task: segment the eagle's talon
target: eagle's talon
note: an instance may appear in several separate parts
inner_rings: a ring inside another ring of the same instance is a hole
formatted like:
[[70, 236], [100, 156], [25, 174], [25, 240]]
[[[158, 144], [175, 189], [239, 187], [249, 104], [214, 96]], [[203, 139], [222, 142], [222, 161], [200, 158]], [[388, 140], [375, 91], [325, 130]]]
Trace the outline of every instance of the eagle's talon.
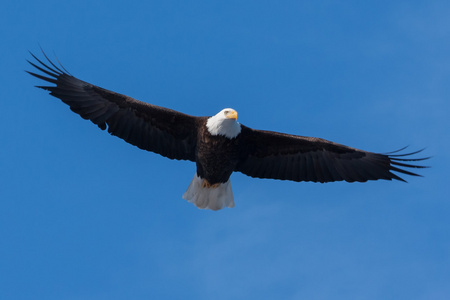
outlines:
[[219, 187], [220, 183], [217, 183], [213, 184], [209, 183], [209, 181], [205, 179], [203, 179], [202, 184], [202, 188], [212, 188], [214, 189]]
[[202, 186], [202, 188], [210, 188], [211, 186], [211, 184], [205, 179], [203, 179]]

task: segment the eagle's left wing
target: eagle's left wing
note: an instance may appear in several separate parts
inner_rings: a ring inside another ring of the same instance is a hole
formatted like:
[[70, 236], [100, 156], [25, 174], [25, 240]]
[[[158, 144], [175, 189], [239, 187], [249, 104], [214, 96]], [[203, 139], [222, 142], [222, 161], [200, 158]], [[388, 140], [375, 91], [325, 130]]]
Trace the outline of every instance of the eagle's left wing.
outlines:
[[405, 162], [423, 160], [428, 158], [402, 158], [417, 153], [421, 151], [405, 154], [381, 154], [364, 151], [322, 139], [292, 135], [269, 131], [255, 130], [242, 125], [241, 139], [240, 143], [243, 148], [240, 160], [235, 170], [252, 177], [299, 181], [328, 182], [336, 181], [359, 182], [382, 179], [390, 180], [394, 179], [404, 181], [401, 177], [391, 172], [393, 171], [414, 176], [421, 176], [403, 168], [425, 168]]

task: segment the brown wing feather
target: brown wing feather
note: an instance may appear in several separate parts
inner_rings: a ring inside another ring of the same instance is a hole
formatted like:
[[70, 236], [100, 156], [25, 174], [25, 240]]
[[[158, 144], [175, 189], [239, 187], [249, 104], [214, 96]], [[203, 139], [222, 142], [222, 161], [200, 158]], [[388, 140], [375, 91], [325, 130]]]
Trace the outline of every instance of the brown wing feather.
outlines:
[[104, 89], [78, 79], [69, 74], [61, 65], [60, 69], [43, 54], [52, 66], [44, 63], [35, 56], [31, 54], [37, 61], [39, 65], [29, 61], [29, 63], [47, 76], [26, 71], [31, 75], [48, 82], [55, 84], [57, 86], [37, 86], [51, 92], [50, 94], [60, 99], [69, 106], [71, 110], [78, 114], [83, 118], [90, 120], [103, 130], [107, 129], [110, 134], [120, 137], [129, 143], [143, 149], [157, 153], [169, 158], [195, 161], [196, 134], [199, 118], [188, 115], [172, 110], [142, 102], [127, 96]]
[[404, 181], [403, 179], [396, 175], [392, 171], [414, 176], [420, 176], [401, 168], [422, 168], [424, 167], [405, 163], [405, 161], [417, 161], [427, 159], [407, 159], [399, 157], [410, 154], [395, 155], [391, 154], [379, 154], [365, 151], [328, 141], [324, 139], [291, 135], [268, 131], [255, 130], [242, 126], [241, 136], [243, 149], [241, 155], [241, 159], [235, 170], [252, 177], [299, 181], [328, 182], [336, 181], [361, 182], [382, 179], [390, 180], [394, 179]]

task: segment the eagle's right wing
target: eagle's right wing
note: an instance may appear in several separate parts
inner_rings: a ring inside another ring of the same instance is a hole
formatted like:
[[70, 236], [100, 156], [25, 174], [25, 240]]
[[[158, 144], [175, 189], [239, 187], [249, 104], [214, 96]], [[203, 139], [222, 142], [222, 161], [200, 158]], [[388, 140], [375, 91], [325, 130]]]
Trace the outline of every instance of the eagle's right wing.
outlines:
[[37, 86], [49, 91], [51, 95], [57, 97], [69, 106], [71, 110], [78, 114], [83, 118], [91, 121], [103, 130], [107, 129], [110, 134], [117, 136], [125, 141], [142, 149], [154, 152], [171, 159], [188, 160], [195, 161], [196, 135], [200, 118], [181, 113], [173, 110], [142, 102], [121, 94], [107, 90], [83, 81], [69, 74], [62, 66], [58, 67], [45, 56], [51, 66], [43, 62], [31, 53], [38, 64], [28, 61], [34, 67], [48, 76], [26, 71], [31, 75], [57, 86]]

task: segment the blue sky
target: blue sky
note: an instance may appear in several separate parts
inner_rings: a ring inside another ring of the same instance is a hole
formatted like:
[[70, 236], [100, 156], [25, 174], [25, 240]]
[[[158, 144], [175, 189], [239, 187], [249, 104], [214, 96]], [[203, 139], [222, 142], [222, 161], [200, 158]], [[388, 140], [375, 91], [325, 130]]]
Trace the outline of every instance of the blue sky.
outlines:
[[[450, 70], [450, 4], [444, 1], [241, 1], [6, 1], [0, 13], [1, 39], [0, 140], [0, 299], [450, 299], [450, 211], [448, 169], [450, 165]], [[133, 147], [81, 119], [55, 98], [33, 87], [42, 83], [25, 73], [29, 50], [39, 54], [39, 45], [79, 78], [144, 101], [196, 115], [211, 115], [228, 106], [238, 110], [240, 122], [250, 127], [320, 137], [373, 152], [388, 152], [409, 144], [412, 151], [426, 146], [424, 154], [433, 156], [431, 169], [422, 170], [423, 178], [406, 178], [410, 183], [389, 182], [313, 184], [254, 179], [235, 173], [231, 178], [237, 207], [216, 212], [199, 210], [181, 198], [195, 171], [194, 163], [172, 161]]]

